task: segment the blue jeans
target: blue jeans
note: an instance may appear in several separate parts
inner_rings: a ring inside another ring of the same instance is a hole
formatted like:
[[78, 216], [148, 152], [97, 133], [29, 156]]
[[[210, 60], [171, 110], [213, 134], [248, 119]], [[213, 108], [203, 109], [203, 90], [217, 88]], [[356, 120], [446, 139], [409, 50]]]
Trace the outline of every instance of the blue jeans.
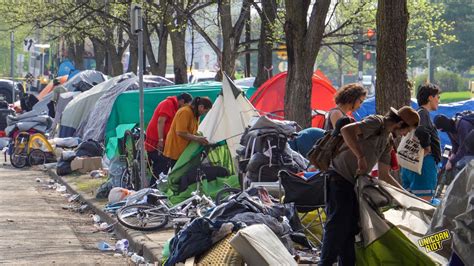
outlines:
[[339, 258], [339, 265], [355, 265], [355, 236], [359, 230], [358, 226], [359, 214], [357, 198], [354, 189], [353, 185], [335, 172], [329, 172], [329, 180], [327, 181], [326, 198], [326, 215], [327, 219], [325, 224], [321, 257], [319, 265], [332, 265]]

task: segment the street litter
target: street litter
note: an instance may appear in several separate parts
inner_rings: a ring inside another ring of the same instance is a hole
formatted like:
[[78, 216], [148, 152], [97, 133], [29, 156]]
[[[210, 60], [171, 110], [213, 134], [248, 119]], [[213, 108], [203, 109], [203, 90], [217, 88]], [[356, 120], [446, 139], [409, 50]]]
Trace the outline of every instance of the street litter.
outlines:
[[104, 241], [100, 241], [97, 245], [98, 249], [102, 251], [112, 251], [115, 249], [112, 246]]
[[68, 202], [73, 202], [78, 200], [79, 198], [79, 194], [75, 194], [73, 195], [68, 198]]
[[101, 220], [100, 216], [96, 214], [92, 215], [92, 218], [95, 223], [99, 223]]
[[36, 178], [35, 181], [39, 183], [43, 182], [42, 181], [40, 178]]
[[14, 220], [12, 219], [6, 219], [7, 222], [14, 222]]
[[140, 256], [135, 253], [131, 256], [131, 260], [135, 263], [137, 264], [144, 263], [145, 261], [145, 259], [141, 256]]
[[94, 170], [90, 172], [90, 176], [93, 178], [101, 178], [106, 176], [105, 172], [102, 170]]
[[58, 186], [57, 185], [56, 191], [59, 192], [65, 192], [67, 190], [66, 186], [62, 185]]
[[122, 252], [123, 254], [127, 254], [129, 246], [129, 241], [126, 239], [120, 239], [122, 240], [118, 240], [115, 245], [115, 250], [118, 251]]

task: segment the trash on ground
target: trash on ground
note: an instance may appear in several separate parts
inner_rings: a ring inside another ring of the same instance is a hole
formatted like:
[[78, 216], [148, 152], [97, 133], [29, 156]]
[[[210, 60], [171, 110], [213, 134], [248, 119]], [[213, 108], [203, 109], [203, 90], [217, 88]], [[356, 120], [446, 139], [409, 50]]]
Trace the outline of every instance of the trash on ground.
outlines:
[[115, 203], [123, 200], [129, 196], [129, 195], [133, 192], [129, 190], [124, 188], [119, 187], [115, 187], [113, 188], [112, 188], [108, 196], [108, 199], [109, 203]]
[[94, 170], [90, 172], [90, 176], [93, 178], [101, 178], [106, 176], [105, 172], [102, 170]]
[[122, 257], [124, 256], [120, 253], [116, 253], [112, 256], [117, 257]]
[[14, 220], [12, 219], [6, 219], [7, 222], [14, 222]]
[[43, 182], [42, 181], [40, 178], [36, 178], [35, 181], [39, 183]]
[[145, 261], [145, 259], [141, 256], [140, 256], [135, 253], [131, 256], [131, 260], [135, 263], [137, 264], [144, 263]]
[[97, 248], [102, 251], [113, 251], [114, 249], [111, 245], [104, 241], [100, 241], [97, 245]]
[[58, 186], [57, 185], [56, 191], [59, 192], [65, 192], [67, 190], [66, 186], [62, 185]]
[[79, 194], [75, 194], [73, 195], [68, 198], [68, 202], [73, 202], [78, 200], [79, 198]]
[[129, 241], [126, 239], [120, 239], [122, 240], [118, 240], [115, 245], [115, 250], [118, 251], [123, 252], [121, 253], [127, 254], [129, 246]]
[[92, 215], [92, 218], [95, 223], [99, 223], [101, 220], [100, 216], [96, 214]]

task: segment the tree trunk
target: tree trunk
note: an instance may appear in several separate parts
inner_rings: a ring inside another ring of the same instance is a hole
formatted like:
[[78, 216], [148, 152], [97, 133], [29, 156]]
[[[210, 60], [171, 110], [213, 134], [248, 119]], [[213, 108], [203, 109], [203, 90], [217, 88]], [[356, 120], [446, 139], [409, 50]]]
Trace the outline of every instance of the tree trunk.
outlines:
[[160, 26], [161, 30], [157, 31], [159, 39], [158, 52], [158, 62], [156, 67], [156, 71], [154, 68], [153, 73], [157, 73], [155, 74], [164, 77], [166, 73], [167, 61], [167, 51], [168, 37], [169, 33], [167, 28], [163, 25]]
[[[158, 75], [163, 77], [166, 71], [166, 68], [164, 72], [160, 72], [159, 69], [159, 64], [156, 59], [151, 39], [152, 32], [149, 31], [148, 26], [149, 25], [144, 24], [144, 48], [152, 74]], [[165, 53], [164, 59], [166, 62], [166, 55]], [[159, 45], [161, 46], [162, 45], [161, 40], [160, 41]], [[159, 26], [155, 26], [156, 29]], [[159, 32], [157, 36], [160, 36]], [[158, 59], [161, 61], [159, 56]]]
[[[127, 72], [132, 72], [138, 75], [137, 69], [138, 63], [138, 36], [133, 34], [129, 40], [130, 44], [129, 49], [130, 56], [129, 58], [129, 62], [127, 70]], [[144, 38], [145, 40], [145, 35]]]
[[83, 70], [84, 68], [84, 61], [83, 57], [84, 53], [84, 40], [82, 39], [75, 39], [71, 38], [67, 40], [68, 50], [68, 56], [74, 63], [75, 68], [79, 70]]
[[183, 31], [181, 32], [176, 30], [174, 31], [170, 31], [170, 35], [172, 47], [173, 61], [174, 66], [175, 84], [181, 84], [188, 83], [187, 70], [187, 64], [185, 56], [185, 32]]
[[107, 47], [107, 52], [109, 56], [110, 73], [107, 73], [112, 76], [117, 76], [123, 74], [123, 65], [121, 59], [121, 57], [117, 52], [116, 46], [108, 44]]
[[[235, 52], [232, 50], [235, 46], [235, 42], [240, 41], [236, 38], [240, 38], [240, 36], [234, 36], [232, 21], [231, 10], [231, 6], [230, 1], [223, 0], [225, 1], [218, 1], [218, 9], [221, 22], [223, 47], [222, 50], [222, 58], [220, 58], [220, 64], [221, 70], [225, 72], [230, 78], [235, 79]], [[221, 80], [221, 75], [218, 75], [218, 79]]]
[[376, 113], [383, 114], [389, 111], [390, 107], [399, 108], [402, 106], [410, 104], [410, 90], [407, 79], [407, 58], [406, 45], [408, 21], [409, 17], [407, 9], [407, 0], [379, 0], [376, 18], [377, 32], [377, 66], [376, 93]]
[[96, 70], [104, 73], [105, 55], [105, 50], [103, 44], [101, 44], [99, 40], [95, 38], [91, 38], [91, 40], [93, 44], [94, 53], [96, 64]]
[[275, 21], [276, 17], [276, 0], [262, 0], [263, 17], [261, 17], [260, 38], [258, 46], [258, 64], [257, 75], [254, 83], [254, 87], [259, 87], [267, 80], [272, 76], [272, 53], [273, 43], [269, 43], [272, 32], [271, 25]]
[[311, 127], [311, 105], [312, 83], [313, 67], [318, 53], [320, 49], [325, 27], [325, 21], [331, 0], [319, 0], [315, 2], [308, 23], [307, 20], [308, 11], [311, 1], [309, 0], [301, 0], [297, 1], [291, 0], [285, 0], [287, 14], [284, 28], [286, 36], [286, 41], [288, 57], [288, 73], [286, 83], [286, 88], [284, 110], [286, 119], [295, 121], [304, 128]]

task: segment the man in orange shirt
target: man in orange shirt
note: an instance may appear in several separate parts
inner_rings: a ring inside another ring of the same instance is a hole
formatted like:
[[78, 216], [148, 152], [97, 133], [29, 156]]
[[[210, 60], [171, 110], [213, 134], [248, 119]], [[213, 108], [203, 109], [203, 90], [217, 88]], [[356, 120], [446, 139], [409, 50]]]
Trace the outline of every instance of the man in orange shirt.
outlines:
[[163, 154], [167, 158], [169, 167], [172, 168], [186, 148], [190, 141], [195, 141], [203, 145], [207, 145], [208, 143], [207, 139], [202, 136], [196, 135], [199, 123], [199, 117], [207, 113], [212, 107], [212, 103], [210, 99], [206, 97], [195, 97], [190, 105], [184, 106], [183, 108], [179, 109], [174, 118], [169, 132], [168, 133]]
[[153, 168], [153, 174], [158, 180], [160, 172], [165, 172], [167, 169], [167, 161], [162, 155], [166, 138], [171, 126], [173, 119], [179, 108], [190, 103], [192, 100], [192, 96], [187, 93], [179, 94], [181, 95], [168, 97], [158, 104], [150, 121], [146, 131], [145, 148], [148, 154], [148, 158]]

